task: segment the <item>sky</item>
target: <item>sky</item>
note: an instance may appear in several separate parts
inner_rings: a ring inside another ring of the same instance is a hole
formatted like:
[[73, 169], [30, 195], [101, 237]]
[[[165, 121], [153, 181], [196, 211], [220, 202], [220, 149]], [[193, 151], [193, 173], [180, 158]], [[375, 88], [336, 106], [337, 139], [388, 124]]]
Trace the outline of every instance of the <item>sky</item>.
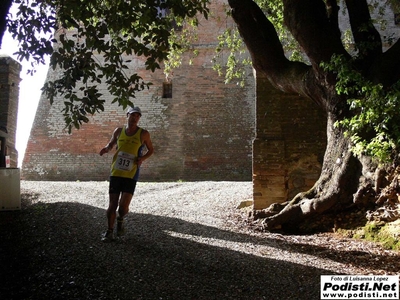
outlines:
[[[22, 167], [22, 162], [32, 125], [36, 112], [41, 93], [41, 88], [43, 85], [46, 78], [48, 67], [47, 65], [42, 65], [36, 68], [36, 72], [33, 76], [28, 74], [27, 71], [30, 66], [29, 62], [23, 61], [25, 62], [18, 62], [23, 66], [20, 75], [21, 79], [20, 86], [18, 110], [16, 141], [16, 148], [18, 152], [18, 167]], [[3, 38], [0, 54], [7, 54], [17, 60], [17, 57], [12, 53], [16, 52], [18, 46], [18, 42], [13, 40], [10, 34], [6, 32]]]

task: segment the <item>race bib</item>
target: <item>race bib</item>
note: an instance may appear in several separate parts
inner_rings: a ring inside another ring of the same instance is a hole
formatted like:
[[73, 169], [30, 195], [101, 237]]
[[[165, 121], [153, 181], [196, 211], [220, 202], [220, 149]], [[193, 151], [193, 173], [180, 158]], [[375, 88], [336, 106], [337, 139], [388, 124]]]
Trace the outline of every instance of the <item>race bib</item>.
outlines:
[[133, 154], [130, 154], [122, 151], [118, 153], [117, 159], [115, 164], [115, 168], [119, 170], [126, 171], [131, 171], [133, 168], [135, 157]]

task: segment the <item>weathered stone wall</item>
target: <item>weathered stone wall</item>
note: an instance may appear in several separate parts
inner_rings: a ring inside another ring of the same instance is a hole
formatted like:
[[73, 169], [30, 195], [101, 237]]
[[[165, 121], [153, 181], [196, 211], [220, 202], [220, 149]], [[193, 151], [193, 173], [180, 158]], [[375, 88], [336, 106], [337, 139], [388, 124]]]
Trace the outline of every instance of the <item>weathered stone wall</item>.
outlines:
[[[166, 76], [160, 71], [153, 73], [145, 71], [143, 63], [140, 59], [133, 59], [130, 66], [130, 71], [135, 71], [154, 84], [149, 90], [139, 93], [134, 102], [144, 111], [139, 125], [147, 129], [151, 134], [156, 153], [142, 165], [141, 180], [154, 181], [179, 180], [251, 180], [252, 164], [252, 147], [251, 142], [254, 136], [255, 106], [254, 76], [249, 68], [246, 87], [242, 89], [233, 83], [226, 85], [212, 68], [212, 60], [217, 42], [217, 35], [227, 26], [222, 5], [223, 1], [216, 1], [211, 8], [213, 17], [209, 21], [201, 22], [201, 29], [198, 42], [194, 47], [200, 52], [191, 65], [187, 64], [188, 56], [180, 69], [175, 69], [172, 80], [172, 98], [162, 98], [162, 85]], [[69, 135], [65, 130], [61, 111], [63, 107], [63, 99], [59, 97], [51, 107], [43, 96], [40, 101], [28, 143], [22, 167], [22, 178], [30, 180], [107, 180], [112, 155], [99, 156], [98, 152], [108, 142], [115, 127], [124, 125], [126, 118], [124, 111], [108, 99], [103, 113], [95, 115], [79, 131], [75, 130]], [[59, 69], [48, 73], [48, 79], [58, 76]]]
[[6, 55], [0, 55], [0, 129], [2, 132], [7, 131], [7, 155], [10, 156], [10, 167], [16, 168], [18, 164], [18, 153], [15, 147], [16, 143], [16, 133], [18, 109], [19, 89], [21, 65], [12, 58]]
[[272, 87], [268, 80], [261, 75], [257, 75], [256, 90], [257, 95], [256, 108], [256, 137], [253, 142], [253, 178], [254, 210], [263, 209], [274, 203], [278, 203], [286, 201], [300, 192], [305, 191], [312, 187], [315, 182], [319, 177], [324, 153], [326, 146], [326, 115], [310, 100], [294, 95], [285, 94]]

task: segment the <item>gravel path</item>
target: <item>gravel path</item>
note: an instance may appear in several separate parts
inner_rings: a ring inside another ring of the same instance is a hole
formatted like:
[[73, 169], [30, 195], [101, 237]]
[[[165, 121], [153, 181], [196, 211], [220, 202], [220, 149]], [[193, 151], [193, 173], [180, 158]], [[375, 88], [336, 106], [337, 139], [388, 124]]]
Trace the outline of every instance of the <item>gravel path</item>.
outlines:
[[22, 211], [0, 212], [0, 237], [2, 244], [0, 251], [1, 276], [0, 299], [150, 299], [320, 299], [320, 274], [349, 274], [353, 275], [378, 274], [399, 274], [400, 266], [399, 254], [391, 251], [386, 251], [374, 244], [337, 237], [333, 234], [321, 234], [302, 236], [256, 232], [246, 225], [246, 210], [236, 208], [242, 200], [251, 199], [252, 182], [207, 182], [139, 183], [127, 219], [127, 235], [113, 243], [105, 244], [100, 241], [101, 234], [106, 228], [105, 210], [108, 202], [108, 182], [43, 182], [21, 181]]

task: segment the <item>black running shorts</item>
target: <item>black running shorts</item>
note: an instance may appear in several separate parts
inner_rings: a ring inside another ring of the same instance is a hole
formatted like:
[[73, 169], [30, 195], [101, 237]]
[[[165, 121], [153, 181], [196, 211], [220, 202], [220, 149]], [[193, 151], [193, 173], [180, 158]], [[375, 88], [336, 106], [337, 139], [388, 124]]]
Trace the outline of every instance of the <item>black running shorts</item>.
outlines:
[[109, 189], [109, 193], [112, 194], [119, 194], [123, 192], [129, 193], [133, 195], [135, 191], [137, 181], [133, 179], [120, 177], [110, 176]]

